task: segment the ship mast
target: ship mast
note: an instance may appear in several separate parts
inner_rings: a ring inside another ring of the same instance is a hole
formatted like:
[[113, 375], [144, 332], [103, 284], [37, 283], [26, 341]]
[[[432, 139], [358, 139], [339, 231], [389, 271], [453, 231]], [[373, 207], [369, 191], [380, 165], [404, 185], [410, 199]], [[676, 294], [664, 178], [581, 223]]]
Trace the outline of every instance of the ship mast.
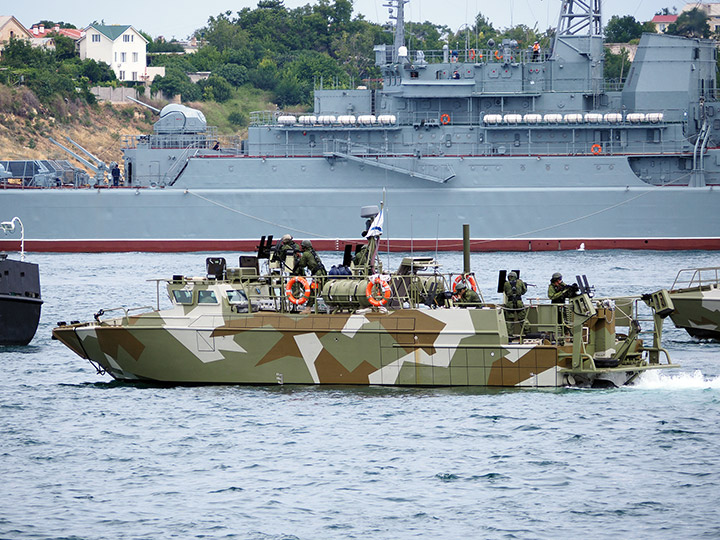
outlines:
[[579, 36], [602, 37], [602, 23], [601, 0], [563, 0], [561, 8], [553, 47], [553, 51], [557, 50], [558, 41], [567, 36]]
[[[400, 48], [405, 45], [404, 11], [404, 4], [409, 2], [409, 0], [388, 0], [388, 3], [383, 5], [389, 9], [389, 19], [396, 19], [394, 38], [392, 57], [393, 64], [398, 61], [398, 52]], [[393, 10], [397, 10], [395, 15], [393, 14]]]

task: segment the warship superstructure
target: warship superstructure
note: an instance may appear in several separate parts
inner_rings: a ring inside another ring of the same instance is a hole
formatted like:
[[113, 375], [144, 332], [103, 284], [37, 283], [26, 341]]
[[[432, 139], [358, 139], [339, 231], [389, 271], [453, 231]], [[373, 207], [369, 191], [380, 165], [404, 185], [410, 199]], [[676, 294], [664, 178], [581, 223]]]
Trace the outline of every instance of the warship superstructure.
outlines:
[[472, 250], [541, 250], [584, 249], [720, 249], [720, 112], [716, 84], [716, 47], [713, 41], [658, 34], [644, 34], [625, 84], [613, 84], [603, 78], [604, 56], [600, 2], [563, 1], [552, 47], [538, 54], [510, 40], [462, 50], [408, 51], [404, 36], [404, 0], [394, 0], [395, 44], [375, 46], [376, 63], [382, 74], [382, 88], [316, 89], [313, 112], [299, 115], [278, 111], [252, 113], [247, 140], [220, 138], [200, 111], [174, 103], [163, 108], [152, 134], [126, 137], [124, 149], [124, 186], [72, 185], [24, 188], [6, 185], [0, 197], [0, 212], [14, 211], [33, 227], [27, 246], [35, 251], [111, 251], [250, 250], [269, 226], [313, 240], [317, 249], [330, 250], [358, 235], [344, 217], [359, 205], [372, 204], [383, 190], [394, 213], [387, 218], [390, 249], [460, 249], [454, 233], [464, 223], [472, 224]]

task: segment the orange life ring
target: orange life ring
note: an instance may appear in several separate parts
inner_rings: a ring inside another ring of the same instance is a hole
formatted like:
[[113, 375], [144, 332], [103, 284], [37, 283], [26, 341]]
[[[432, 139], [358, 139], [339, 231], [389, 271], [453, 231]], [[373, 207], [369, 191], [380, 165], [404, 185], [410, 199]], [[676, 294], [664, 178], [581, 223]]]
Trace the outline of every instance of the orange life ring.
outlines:
[[591, 146], [591, 152], [593, 155], [597, 155], [601, 154], [602, 150], [602, 149], [601, 145], [596, 143]]
[[453, 294], [455, 294], [457, 286], [461, 281], [467, 281], [470, 285], [473, 291], [478, 292], [477, 284], [475, 280], [474, 276], [470, 275], [464, 276], [461, 274], [454, 279], [453, 286]]
[[474, 49], [470, 49], [469, 52], [469, 58], [470, 60], [474, 60], [476, 56], [476, 53]]
[[[287, 297], [290, 302], [296, 305], [301, 305], [305, 303], [309, 299], [310, 295], [310, 286], [308, 282], [304, 277], [300, 276], [296, 276], [291, 278], [288, 282], [286, 286], [285, 291]], [[300, 298], [295, 298], [292, 291], [294, 283], [300, 283], [304, 289], [303, 294]]]
[[[392, 293], [388, 283], [378, 276], [370, 278], [365, 292], [367, 300], [370, 304], [377, 307], [380, 306], [385, 305], [390, 298]], [[376, 284], [381, 288], [381, 296], [378, 298], [374, 297], [373, 290]]]
[[446, 113], [445, 113], [440, 116], [440, 120], [443, 125], [446, 125], [450, 123], [451, 119], [450, 115]]
[[494, 53], [495, 59], [498, 60], [502, 60], [502, 55], [501, 55], [499, 50], [496, 50]]

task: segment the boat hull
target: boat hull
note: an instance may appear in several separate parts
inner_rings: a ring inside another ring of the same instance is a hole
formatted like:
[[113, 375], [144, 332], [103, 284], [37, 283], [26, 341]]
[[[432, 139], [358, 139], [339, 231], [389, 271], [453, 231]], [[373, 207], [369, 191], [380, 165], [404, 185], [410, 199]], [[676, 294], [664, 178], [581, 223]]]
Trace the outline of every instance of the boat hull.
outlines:
[[720, 290], [717, 285], [698, 287], [690, 289], [684, 289], [677, 291], [670, 291], [675, 310], [670, 316], [676, 327], [685, 329], [690, 336], [700, 339], [707, 339], [720, 340]]
[[410, 310], [382, 314], [377, 312], [327, 315], [258, 314], [193, 317], [191, 326], [158, 312], [100, 323], [79, 324], [55, 328], [52, 334], [79, 355], [92, 361], [98, 369], [121, 381], [173, 384], [284, 384], [414, 386], [546, 387], [607, 385], [620, 386], [631, 381], [648, 366], [623, 366], [594, 371], [572, 370], [571, 348], [540, 343], [508, 344], [501, 312], [495, 309]]
[[27, 345], [35, 335], [39, 323], [42, 303], [40, 294], [39, 268], [37, 264], [3, 258], [0, 261], [0, 345]]

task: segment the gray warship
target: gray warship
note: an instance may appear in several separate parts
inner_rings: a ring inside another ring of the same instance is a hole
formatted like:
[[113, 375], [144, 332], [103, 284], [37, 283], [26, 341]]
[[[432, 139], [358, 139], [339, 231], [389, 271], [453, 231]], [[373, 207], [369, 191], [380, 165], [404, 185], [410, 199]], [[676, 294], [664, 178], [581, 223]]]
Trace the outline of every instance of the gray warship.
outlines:
[[317, 249], [332, 250], [359, 234], [344, 218], [358, 206], [376, 204], [383, 189], [393, 214], [387, 216], [388, 249], [461, 249], [454, 234], [464, 222], [472, 226], [471, 250], [662, 249], [720, 249], [720, 112], [716, 84], [716, 47], [713, 41], [658, 34], [643, 34], [627, 80], [618, 85], [605, 80], [601, 3], [563, 0], [552, 47], [538, 56], [507, 39], [478, 49], [426, 51], [408, 50], [404, 35], [404, 0], [391, 0], [395, 25], [394, 45], [375, 46], [376, 63], [382, 74], [382, 88], [316, 89], [313, 112], [299, 115], [278, 111], [252, 113], [247, 139], [220, 138], [198, 110], [174, 103], [163, 108], [151, 134], [126, 137], [124, 144], [124, 183], [116, 188], [100, 182], [43, 185], [3, 184], [0, 213], [14, 212], [29, 224], [28, 248], [37, 251], [131, 251], [253, 250], [257, 238], [271, 229], [312, 239]]

